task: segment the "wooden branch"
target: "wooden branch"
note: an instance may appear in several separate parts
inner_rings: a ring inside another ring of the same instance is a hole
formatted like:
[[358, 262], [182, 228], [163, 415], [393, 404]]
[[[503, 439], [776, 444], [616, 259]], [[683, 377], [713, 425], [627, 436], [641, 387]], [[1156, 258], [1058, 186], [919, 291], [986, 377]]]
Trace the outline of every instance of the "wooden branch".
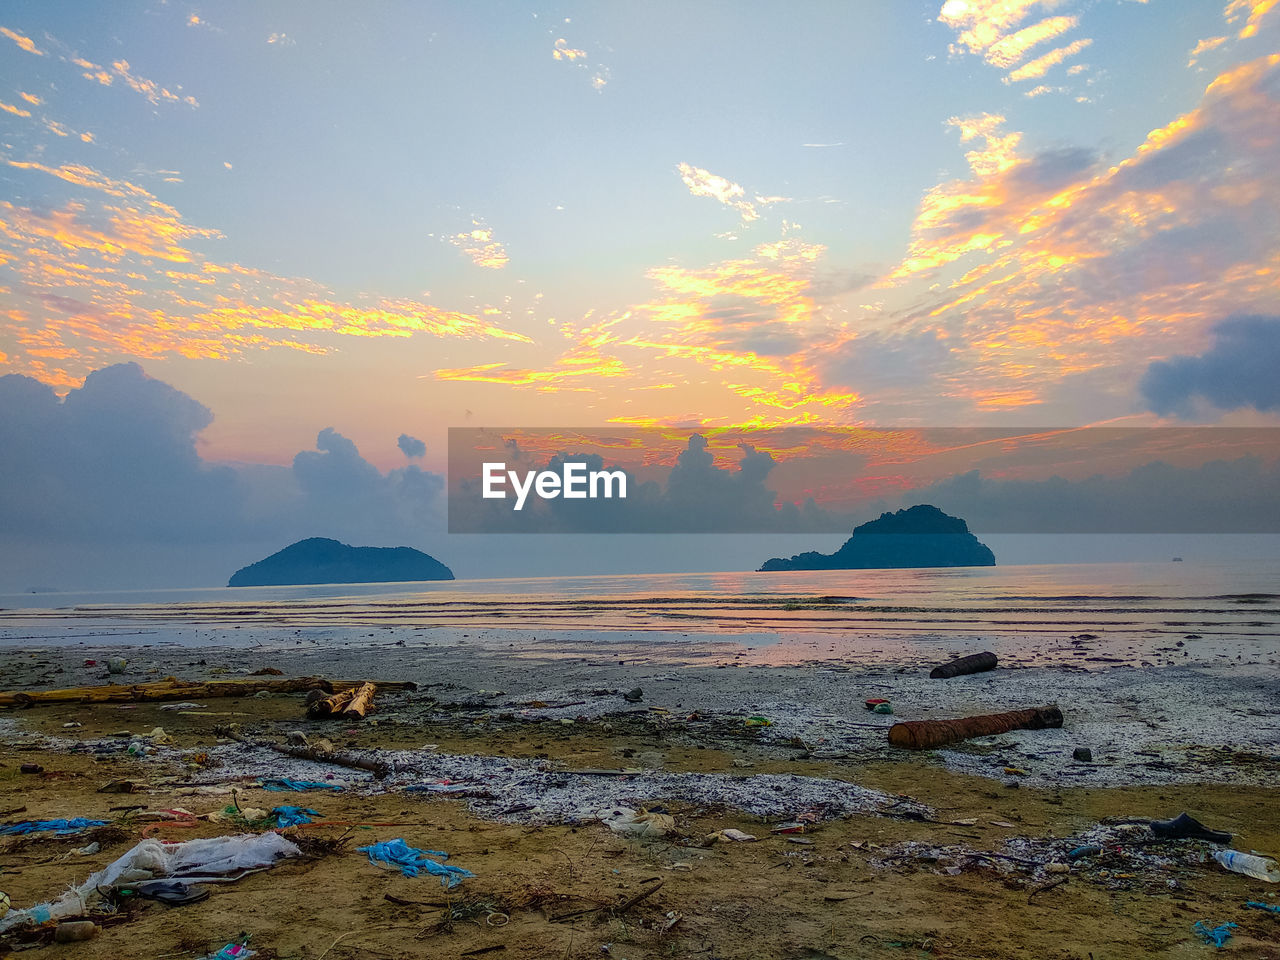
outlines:
[[316, 689], [332, 692], [333, 685], [321, 677], [293, 678], [261, 678], [250, 680], [185, 681], [168, 677], [160, 681], [128, 685], [113, 685], [38, 691], [0, 691], [0, 707], [27, 707], [44, 704], [69, 703], [152, 702], [251, 696], [262, 690], [278, 693], [303, 692]]
[[312, 747], [295, 747], [264, 740], [257, 740], [245, 737], [230, 728], [221, 726], [216, 728], [216, 732], [220, 735], [249, 746], [269, 749], [287, 756], [322, 763], [327, 763], [372, 772], [378, 780], [385, 778], [390, 771], [389, 765], [379, 761], [336, 753], [322, 751]]
[[[247, 679], [191, 681], [168, 677], [163, 680], [129, 685], [90, 686], [52, 690], [24, 691], [0, 691], [0, 708], [23, 708], [45, 704], [74, 703], [162, 702], [200, 699], [246, 697], [263, 690], [275, 693], [293, 693], [320, 690], [327, 693], [356, 689], [366, 681], [330, 681], [321, 677], [282, 678], [266, 677]], [[409, 681], [387, 681], [376, 684], [383, 691], [411, 691], [417, 689], [417, 684]]]
[[[379, 689], [385, 692], [393, 692], [414, 691], [418, 690], [418, 683], [411, 681], [391, 681], [381, 680], [374, 682]], [[354, 688], [358, 690], [366, 681], [335, 681], [330, 682], [334, 691], [341, 691]]]
[[908, 721], [896, 724], [889, 730], [889, 743], [896, 747], [915, 750], [930, 749], [975, 737], [999, 734], [1018, 729], [1042, 729], [1063, 726], [1063, 715], [1057, 706], [1048, 706], [1038, 708], [949, 720]]

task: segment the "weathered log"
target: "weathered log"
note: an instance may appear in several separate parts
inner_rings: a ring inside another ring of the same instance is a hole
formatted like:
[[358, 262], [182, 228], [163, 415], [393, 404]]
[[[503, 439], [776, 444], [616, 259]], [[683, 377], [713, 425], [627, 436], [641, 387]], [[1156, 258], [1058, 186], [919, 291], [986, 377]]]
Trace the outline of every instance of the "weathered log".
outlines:
[[997, 656], [991, 652], [984, 652], [959, 658], [948, 663], [935, 667], [930, 673], [930, 679], [949, 679], [957, 676], [977, 673], [992, 670], [997, 666]]
[[[373, 682], [382, 692], [414, 691], [418, 690], [418, 683], [411, 681], [387, 681], [382, 680]], [[366, 681], [332, 681], [332, 689], [337, 691], [361, 687]]]
[[296, 747], [265, 740], [259, 740], [245, 737], [229, 727], [220, 726], [215, 729], [218, 734], [248, 746], [269, 749], [287, 756], [322, 763], [328, 763], [345, 767], [370, 771], [379, 779], [386, 778], [391, 768], [385, 763], [375, 760], [319, 750], [313, 747]]
[[[320, 677], [285, 678], [265, 677], [250, 679], [191, 681], [168, 677], [158, 681], [127, 685], [110, 685], [36, 691], [0, 691], [0, 708], [11, 707], [22, 708], [45, 704], [74, 703], [154, 702], [251, 696], [263, 690], [275, 693], [292, 693], [319, 690], [329, 693], [336, 691], [357, 689], [364, 681], [330, 681]], [[385, 691], [417, 690], [417, 684], [409, 681], [378, 682], [378, 687]]]
[[363, 719], [374, 706], [373, 699], [377, 688], [372, 682], [366, 682], [357, 690], [351, 700], [342, 711], [344, 716], [354, 716]]
[[251, 696], [262, 690], [278, 693], [300, 692], [315, 689], [331, 692], [334, 686], [324, 678], [316, 677], [277, 679], [267, 678], [248, 680], [186, 681], [168, 677], [160, 681], [128, 685], [113, 685], [38, 691], [14, 691], [0, 692], [0, 707], [27, 707], [44, 704], [73, 703], [152, 702]]
[[320, 697], [308, 705], [308, 714], [313, 717], [325, 717], [340, 713], [352, 700], [356, 694], [356, 688], [350, 688], [326, 697]]
[[909, 721], [895, 724], [889, 731], [889, 743], [896, 747], [915, 750], [931, 749], [970, 738], [1004, 733], [1017, 729], [1039, 729], [1062, 727], [1063, 715], [1056, 705], [996, 714], [946, 720]]

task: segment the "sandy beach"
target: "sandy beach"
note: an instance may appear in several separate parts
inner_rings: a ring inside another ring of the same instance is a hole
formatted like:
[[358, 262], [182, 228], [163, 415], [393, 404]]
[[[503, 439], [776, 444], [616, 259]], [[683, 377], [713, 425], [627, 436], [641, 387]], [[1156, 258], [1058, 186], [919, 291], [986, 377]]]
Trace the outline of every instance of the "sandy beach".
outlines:
[[[223, 886], [200, 904], [130, 906], [74, 950], [83, 957], [119, 957], [140, 936], [157, 956], [203, 956], [245, 931], [261, 957], [515, 957], [1185, 957], [1207, 950], [1192, 927], [1232, 922], [1234, 956], [1277, 957], [1280, 919], [1246, 902], [1276, 903], [1272, 885], [1223, 870], [1206, 840], [1155, 838], [1146, 823], [1187, 812], [1243, 850], [1280, 851], [1277, 646], [1242, 632], [1217, 637], [1052, 630], [921, 632], [812, 621], [811, 598], [753, 603], [748, 623], [726, 631], [719, 610], [667, 608], [651, 600], [652, 629], [619, 626], [617, 609], [567, 609], [520, 624], [446, 605], [433, 625], [377, 621], [378, 604], [279, 604], [240, 609], [181, 606], [7, 612], [0, 621], [4, 688], [30, 690], [154, 682], [323, 676], [335, 680], [413, 681], [417, 690], [381, 693], [368, 720], [309, 720], [301, 692], [171, 703], [60, 704], [0, 712], [0, 805], [6, 823], [79, 816], [110, 821], [98, 850], [84, 855], [88, 834], [8, 838], [1, 886], [17, 909], [52, 898], [148, 836], [175, 841], [265, 828], [262, 822], [189, 818], [292, 804], [316, 810], [312, 823], [285, 830], [309, 855]], [[886, 733], [895, 721], [979, 715], [1056, 703], [1063, 709], [1062, 729], [1020, 730], [917, 753], [889, 747]], [[452, 890], [373, 865], [356, 847], [400, 837], [475, 873]], [[385, 775], [283, 755], [263, 745], [304, 741], [382, 765]], [[983, 648], [1000, 655], [995, 671], [931, 681], [928, 667]], [[607, 824], [641, 810], [672, 817], [662, 836], [634, 836]], [[325, 785], [302, 792], [271, 792], [262, 785], [277, 777]], [[99, 793], [112, 780], [130, 780], [137, 793]], [[892, 716], [867, 711], [870, 698], [890, 700]], [[763, 622], [772, 615], [800, 617], [778, 629]], [[716, 835], [729, 828], [757, 838], [739, 842]], [[105, 666], [115, 656], [128, 661], [117, 675]]]

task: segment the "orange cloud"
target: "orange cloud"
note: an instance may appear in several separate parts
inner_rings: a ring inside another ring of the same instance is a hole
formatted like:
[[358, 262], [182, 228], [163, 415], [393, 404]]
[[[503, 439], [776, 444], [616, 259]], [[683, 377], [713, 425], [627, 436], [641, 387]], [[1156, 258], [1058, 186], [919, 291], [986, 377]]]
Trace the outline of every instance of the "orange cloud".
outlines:
[[194, 256], [183, 244], [190, 239], [220, 236], [216, 231], [192, 227], [173, 217], [146, 213], [122, 207], [105, 206], [107, 225], [97, 226], [87, 221], [83, 204], [72, 202], [62, 209], [41, 213], [0, 201], [0, 213], [5, 217], [0, 226], [9, 235], [50, 241], [68, 250], [90, 250], [110, 261], [117, 261], [129, 254], [178, 262], [190, 262]]
[[1280, 0], [1230, 0], [1224, 11], [1224, 15], [1228, 23], [1235, 25], [1244, 22], [1240, 29], [1238, 36], [1243, 39], [1252, 37], [1256, 35], [1263, 19], [1275, 8]]
[[860, 401], [857, 392], [823, 385], [799, 348], [763, 352], [771, 337], [800, 338], [811, 344], [831, 339], [812, 292], [812, 269], [825, 248], [788, 236], [779, 241], [758, 245], [752, 257], [720, 262], [704, 268], [658, 267], [647, 272], [661, 296], [617, 315], [578, 328], [564, 324], [561, 332], [570, 345], [546, 364], [538, 367], [487, 363], [469, 367], [438, 369], [431, 375], [440, 380], [476, 382], [547, 391], [606, 391], [617, 396], [616, 380], [626, 378], [629, 390], [671, 388], [673, 380], [707, 384], [707, 371], [718, 374], [715, 384], [736, 411], [734, 422], [743, 421], [741, 401], [748, 402], [749, 422], [770, 425], [826, 420]]
[[1201, 39], [1189, 54], [1188, 67], [1195, 66], [1198, 62], [1199, 58], [1204, 54], [1218, 48], [1226, 42], [1228, 38], [1224, 36]]
[[252, 268], [210, 261], [201, 248], [206, 241], [221, 238], [218, 231], [186, 224], [178, 212], [135, 183], [107, 176], [85, 165], [51, 166], [37, 162], [6, 160], [11, 167], [50, 176], [110, 199], [93, 205], [79, 199], [54, 210], [33, 210], [0, 200], [0, 261], [19, 276], [30, 307], [19, 324], [11, 315], [9, 327], [19, 347], [8, 361], [54, 384], [82, 374], [96, 356], [127, 354], [144, 358], [166, 355], [222, 359], [253, 349], [286, 348], [318, 353], [331, 349], [328, 337], [407, 337], [415, 335], [528, 342], [528, 338], [487, 319], [409, 299], [346, 304], [335, 300], [309, 281], [280, 278]]
[[112, 68], [115, 72], [130, 88], [144, 96], [150, 103], [157, 104], [162, 101], [186, 103], [192, 107], [199, 106], [194, 97], [181, 95], [173, 92], [155, 82], [131, 73], [130, 65], [127, 60], [121, 59], [112, 63]]
[[495, 239], [491, 228], [477, 220], [473, 220], [473, 226], [471, 230], [456, 234], [448, 238], [450, 242], [469, 256], [474, 264], [480, 267], [490, 269], [502, 269], [510, 260], [502, 243]]
[[492, 383], [513, 386], [533, 386], [543, 390], [582, 389], [576, 384], [585, 379], [617, 379], [632, 372], [620, 358], [604, 352], [603, 348], [617, 342], [612, 330], [624, 317], [616, 317], [589, 325], [579, 332], [570, 327], [562, 331], [572, 342], [571, 347], [543, 369], [509, 367], [499, 362], [463, 368], [436, 369], [431, 376], [439, 380]]
[[1192, 338], [1211, 321], [1233, 312], [1272, 312], [1280, 287], [1280, 237], [1271, 225], [1280, 221], [1280, 54], [1229, 69], [1208, 86], [1199, 107], [1152, 131], [1130, 157], [1110, 167], [1081, 151], [1059, 151], [1036, 156], [1000, 152], [1000, 161], [974, 163], [974, 177], [934, 187], [921, 204], [906, 257], [883, 281], [890, 286], [922, 272], [938, 273], [964, 258], [975, 261], [958, 277], [943, 273], [940, 296], [908, 318], [908, 324], [944, 324], [964, 354], [963, 373], [950, 383], [950, 395], [967, 397], [980, 409], [1031, 402], [1053, 379], [1105, 367], [1141, 364], [1144, 358], [1170, 352], [1172, 338]]
[[1054, 50], [1010, 72], [1004, 79], [1006, 83], [1016, 82], [1043, 77], [1051, 68], [1074, 56], [1091, 44], [1092, 40], [1088, 38], [1081, 38], [1068, 45]]
[[10, 166], [18, 169], [38, 171], [75, 185], [95, 190], [119, 198], [136, 198], [144, 201], [150, 206], [172, 217], [177, 217], [178, 213], [174, 208], [161, 202], [149, 190], [128, 181], [112, 178], [86, 165], [80, 164], [64, 164], [54, 168], [35, 161], [19, 161], [5, 158], [5, 162]]
[[552, 54], [554, 59], [571, 61], [579, 59], [585, 59], [587, 55], [584, 50], [569, 47], [566, 39], [560, 38], [554, 42]]
[[754, 205], [747, 200], [743, 187], [738, 184], [687, 163], [682, 162], [676, 165], [682, 180], [693, 196], [711, 198], [738, 211], [744, 223], [757, 220], [759, 215]]
[[[1092, 42], [1089, 38], [1078, 39], [1028, 62], [1023, 62], [1032, 49], [1066, 34], [1079, 26], [1079, 17], [1060, 15], [1046, 17], [1019, 29], [1035, 7], [1051, 9], [1059, 4], [1055, 0], [946, 0], [938, 19], [958, 31], [957, 43], [952, 46], [952, 54], [963, 51], [982, 56], [988, 64], [1008, 72], [1003, 79], [1006, 84], [1044, 77], [1049, 70], [1078, 53]], [[1049, 87], [1037, 86], [1031, 96], [1036, 96], [1049, 91]]]
[[1004, 36], [989, 46], [984, 52], [984, 58], [988, 64], [1004, 69], [1010, 68], [1022, 61], [1029, 50], [1040, 44], [1056, 38], [1078, 26], [1078, 18], [1073, 16], [1057, 16], [1048, 18], [1010, 35]]
[[193, 319], [217, 330], [237, 330], [249, 328], [331, 333], [356, 337], [407, 337], [417, 333], [464, 338], [491, 338], [530, 343], [527, 337], [489, 324], [471, 315], [441, 309], [430, 305], [408, 300], [384, 300], [373, 306], [362, 306], [308, 299], [282, 308], [261, 304], [241, 303], [219, 307], [195, 315]]
[[43, 56], [44, 52], [39, 49], [31, 39], [8, 28], [0, 26], [0, 34], [14, 41], [17, 46], [23, 50], [34, 55]]
[[958, 42], [971, 53], [981, 54], [1006, 40], [1011, 30], [1025, 19], [1033, 8], [1042, 4], [1051, 5], [1043, 0], [946, 0], [940, 11], [938, 20], [959, 31]]

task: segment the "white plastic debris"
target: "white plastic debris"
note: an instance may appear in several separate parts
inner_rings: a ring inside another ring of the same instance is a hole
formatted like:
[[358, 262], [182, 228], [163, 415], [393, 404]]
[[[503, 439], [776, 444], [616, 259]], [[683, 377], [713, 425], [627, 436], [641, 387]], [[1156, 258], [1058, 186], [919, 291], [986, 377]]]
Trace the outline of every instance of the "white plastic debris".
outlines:
[[296, 845], [274, 832], [197, 839], [175, 844], [165, 844], [153, 839], [143, 840], [107, 867], [93, 874], [82, 884], [69, 890], [58, 900], [11, 912], [0, 920], [0, 932], [27, 923], [41, 924], [53, 919], [82, 916], [102, 898], [102, 892], [120, 885], [160, 878], [188, 881], [196, 881], [241, 874], [273, 866], [279, 859], [300, 856], [301, 852]]
[[657, 838], [667, 835], [675, 831], [675, 821], [669, 814], [646, 812], [641, 813], [625, 808], [608, 811], [608, 816], [601, 816], [602, 820], [613, 832], [626, 835]]

